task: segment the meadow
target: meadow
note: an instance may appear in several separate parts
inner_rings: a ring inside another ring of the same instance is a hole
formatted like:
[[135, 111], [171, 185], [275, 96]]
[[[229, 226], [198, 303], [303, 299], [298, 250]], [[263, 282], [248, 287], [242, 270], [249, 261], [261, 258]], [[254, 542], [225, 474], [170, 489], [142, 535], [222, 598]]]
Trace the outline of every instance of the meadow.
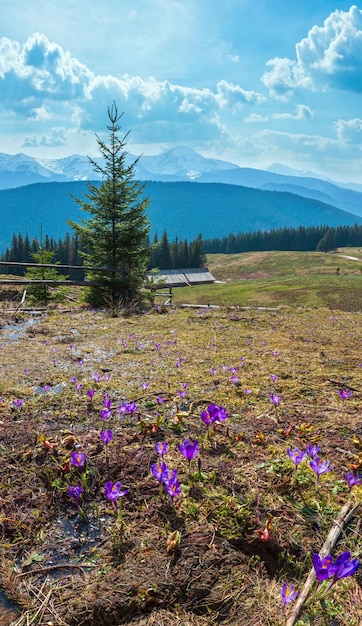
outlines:
[[[105, 311], [90, 311], [77, 302], [62, 303], [37, 316], [9, 312], [14, 303], [1, 302], [0, 431], [1, 478], [0, 501], [0, 624], [6, 626], [50, 625], [63, 626], [202, 626], [208, 624], [268, 626], [358, 626], [362, 623], [361, 514], [362, 435], [361, 398], [362, 385], [361, 250], [350, 249], [336, 255], [293, 253], [262, 253], [209, 257], [208, 264], [219, 284], [175, 290], [173, 307], [159, 305], [142, 313], [113, 317]], [[211, 306], [180, 307], [182, 303]]]

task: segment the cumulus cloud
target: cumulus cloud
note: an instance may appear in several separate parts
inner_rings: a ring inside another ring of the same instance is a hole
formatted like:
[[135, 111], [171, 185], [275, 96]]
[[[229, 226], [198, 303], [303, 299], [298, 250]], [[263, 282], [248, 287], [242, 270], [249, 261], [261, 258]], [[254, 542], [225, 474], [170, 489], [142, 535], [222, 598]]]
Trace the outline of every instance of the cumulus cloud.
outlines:
[[337, 134], [338, 140], [343, 144], [357, 145], [362, 143], [362, 119], [357, 118], [349, 120], [344, 120], [340, 119], [334, 124]]
[[300, 134], [277, 131], [266, 129], [254, 136], [260, 144], [264, 143], [269, 147], [274, 145], [279, 148], [294, 149], [297, 147], [301, 147], [305, 149], [312, 149], [316, 151], [324, 152], [331, 148], [335, 148], [339, 145], [336, 139], [315, 135]]
[[261, 116], [263, 115], [253, 113], [244, 118], [244, 121], [248, 123], [258, 123], [267, 121], [269, 119], [266, 117]]
[[295, 114], [291, 113], [276, 113], [272, 115], [272, 118], [277, 119], [301, 120], [311, 119], [314, 114], [310, 107], [306, 105], [300, 104], [302, 105], [297, 105]]
[[[176, 126], [180, 125], [180, 132], [197, 119], [192, 131], [204, 137], [208, 126], [210, 137], [223, 126], [222, 115], [238, 112], [243, 107], [261, 104], [265, 99], [260, 93], [244, 90], [241, 86], [222, 80], [218, 82], [215, 89], [190, 87], [174, 84], [168, 81], [158, 81], [154, 78], [144, 79], [138, 76], [97, 75], [58, 45], [49, 41], [44, 35], [38, 33], [28, 38], [24, 45], [6, 38], [0, 39], [0, 87], [3, 97], [0, 106], [12, 111], [26, 119], [45, 123], [51, 113], [53, 127], [73, 124], [80, 131], [94, 132], [104, 128], [105, 112], [110, 103], [115, 99], [119, 109], [127, 112], [127, 127], [137, 127], [136, 133], [140, 134], [146, 123], [154, 122], [156, 134], [162, 126], [163, 141], [175, 141]], [[56, 145], [64, 140], [52, 128], [45, 136], [43, 127], [43, 135], [38, 141], [45, 145]], [[35, 138], [29, 136], [26, 142], [33, 142]]]
[[27, 134], [23, 143], [24, 147], [37, 147], [39, 146], [56, 147], [62, 146], [67, 144], [68, 136], [68, 131], [64, 128], [52, 128], [49, 134], [44, 134], [40, 136], [29, 134]]
[[296, 88], [319, 89], [332, 88], [362, 93], [362, 11], [356, 6], [352, 6], [348, 12], [339, 10], [334, 11], [324, 22], [323, 26], [315, 26], [308, 32], [308, 36], [295, 45], [296, 59], [278, 58], [270, 59], [266, 64], [268, 69], [262, 77], [262, 81], [272, 95], [281, 98], [287, 98]]

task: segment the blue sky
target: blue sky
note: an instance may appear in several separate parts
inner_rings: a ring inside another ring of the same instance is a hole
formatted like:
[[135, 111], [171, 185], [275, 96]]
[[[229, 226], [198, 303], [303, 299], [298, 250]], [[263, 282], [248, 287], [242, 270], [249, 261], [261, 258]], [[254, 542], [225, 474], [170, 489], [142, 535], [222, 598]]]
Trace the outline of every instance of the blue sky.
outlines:
[[265, 168], [276, 162], [303, 170], [309, 170], [338, 181], [362, 182], [362, 6], [338, 0], [204, 0], [102, 0], [2, 0], [0, 30], [0, 152], [11, 153], [24, 152], [39, 158], [56, 158], [75, 153], [97, 155], [95, 132], [102, 136], [107, 124], [107, 108], [114, 99], [123, 115], [122, 128], [128, 133], [127, 150], [134, 154], [156, 154], [176, 145], [188, 145], [205, 156], [220, 158], [248, 167]]

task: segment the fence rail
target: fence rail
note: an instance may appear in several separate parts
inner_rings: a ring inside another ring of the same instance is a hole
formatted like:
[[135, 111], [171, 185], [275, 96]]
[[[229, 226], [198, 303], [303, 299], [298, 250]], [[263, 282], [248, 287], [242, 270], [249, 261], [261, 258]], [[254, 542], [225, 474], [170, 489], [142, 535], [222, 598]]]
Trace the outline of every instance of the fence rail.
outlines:
[[87, 271], [114, 272], [123, 272], [124, 270], [115, 268], [117, 269], [99, 267], [77, 266], [61, 264], [42, 264], [31, 262], [26, 263], [24, 262], [10, 262], [0, 261], [0, 266], [19, 267], [29, 267], [44, 268], [67, 269]]

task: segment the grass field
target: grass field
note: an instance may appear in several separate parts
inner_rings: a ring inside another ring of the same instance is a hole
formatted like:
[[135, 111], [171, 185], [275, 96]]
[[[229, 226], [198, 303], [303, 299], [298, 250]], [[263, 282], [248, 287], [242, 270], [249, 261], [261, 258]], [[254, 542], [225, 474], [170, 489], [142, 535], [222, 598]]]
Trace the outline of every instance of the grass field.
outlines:
[[[222, 284], [176, 291], [175, 300], [226, 304], [217, 309], [161, 307], [136, 315], [112, 317], [107, 311], [91, 311], [71, 301], [34, 318], [20, 311], [11, 316], [2, 300], [0, 343], [0, 626], [207, 626], [360, 626], [362, 622], [362, 570], [351, 567], [361, 560], [362, 466], [362, 334], [360, 296], [361, 262], [342, 258], [362, 255], [360, 250], [347, 250], [337, 255], [271, 253], [210, 257], [208, 266]], [[351, 575], [339, 576], [327, 562], [321, 572], [330, 577], [318, 586], [313, 578], [313, 555], [347, 558]], [[199, 447], [189, 464], [179, 449], [186, 440]], [[300, 594], [292, 601], [280, 592], [285, 584]], [[164, 441], [169, 445], [163, 458], [155, 447]], [[319, 446], [318, 461], [313, 465], [311, 446]], [[301, 454], [305, 459], [297, 466], [292, 455]], [[346, 475], [352, 475], [357, 484], [350, 488]], [[215, 423], [210, 419], [216, 407], [220, 417]], [[156, 479], [162, 461], [168, 465]]]
[[[282, 306], [324, 306], [332, 309], [351, 310], [357, 311], [362, 310], [362, 249], [342, 249], [336, 254], [292, 252], [270, 252], [248, 253], [233, 255], [209, 255], [206, 263], [218, 282], [213, 285], [196, 286], [174, 289], [174, 302], [177, 306], [182, 303], [194, 303], [229, 306], [268, 306], [273, 307]], [[360, 260], [347, 259], [348, 255]]]

